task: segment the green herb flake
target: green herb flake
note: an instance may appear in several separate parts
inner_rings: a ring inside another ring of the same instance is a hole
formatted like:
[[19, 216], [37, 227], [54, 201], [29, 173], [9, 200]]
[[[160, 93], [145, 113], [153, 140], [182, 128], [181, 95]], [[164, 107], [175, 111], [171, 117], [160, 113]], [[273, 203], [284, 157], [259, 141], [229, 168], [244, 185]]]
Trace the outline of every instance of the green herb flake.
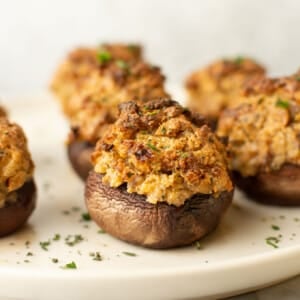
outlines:
[[66, 269], [77, 269], [77, 266], [75, 262], [73, 261], [69, 263], [68, 263], [64, 266], [61, 268]]
[[300, 220], [300, 218], [296, 217], [294, 219], [295, 222], [299, 222]]
[[100, 64], [106, 63], [110, 61], [112, 58], [111, 53], [105, 50], [100, 50], [97, 54], [97, 59]]
[[87, 213], [82, 213], [81, 215], [82, 219], [80, 220], [85, 221], [91, 221], [91, 217], [90, 217], [89, 213], [85, 212]]
[[83, 239], [82, 235], [78, 234], [74, 235], [69, 235], [65, 238], [65, 242], [67, 245], [72, 247], [79, 243], [83, 241]]
[[100, 253], [99, 252], [95, 252], [95, 254], [93, 258], [94, 261], [102, 261], [102, 257]]
[[59, 241], [61, 237], [60, 234], [55, 234], [53, 238], [53, 241]]
[[100, 234], [105, 234], [106, 233], [103, 229], [99, 229], [98, 232]]
[[199, 241], [196, 241], [195, 244], [197, 250], [201, 250], [202, 248], [202, 247]]
[[56, 258], [52, 258], [51, 261], [54, 263], [58, 263], [60, 261]]
[[182, 154], [180, 156], [183, 158], [185, 158], [189, 157], [189, 153], [186, 152], [182, 152], [184, 153], [180, 153]]
[[125, 255], [133, 257], [137, 256], [137, 254], [132, 252], [123, 251], [122, 253]]
[[278, 98], [276, 102], [276, 106], [279, 107], [286, 109], [290, 108], [289, 107], [289, 102], [280, 98]]
[[116, 64], [119, 68], [124, 70], [128, 70], [129, 66], [128, 63], [123, 60], [118, 60], [117, 59]]
[[267, 238], [266, 239], [266, 243], [274, 248], [279, 248], [277, 244], [279, 243], [279, 239], [276, 237], [269, 237]]
[[39, 243], [42, 249], [46, 251], [48, 251], [48, 246], [52, 243], [49, 241], [44, 241], [46, 242], [41, 242]]
[[28, 260], [24, 260], [25, 263], [30, 263], [30, 261]]
[[298, 81], [300, 81], [300, 76], [297, 76], [295, 79]]
[[280, 230], [280, 227], [276, 225], [273, 225], [271, 226], [273, 230], [277, 231]]
[[160, 152], [160, 150], [154, 145], [150, 143], [147, 143], [147, 146], [151, 149], [157, 152]]
[[33, 253], [31, 252], [27, 252], [26, 256], [33, 256]]
[[165, 127], [164, 126], [161, 130], [162, 134], [164, 134], [165, 135], [167, 131]]
[[245, 59], [241, 56], [237, 56], [233, 61], [235, 64], [239, 66], [240, 65], [244, 62]]

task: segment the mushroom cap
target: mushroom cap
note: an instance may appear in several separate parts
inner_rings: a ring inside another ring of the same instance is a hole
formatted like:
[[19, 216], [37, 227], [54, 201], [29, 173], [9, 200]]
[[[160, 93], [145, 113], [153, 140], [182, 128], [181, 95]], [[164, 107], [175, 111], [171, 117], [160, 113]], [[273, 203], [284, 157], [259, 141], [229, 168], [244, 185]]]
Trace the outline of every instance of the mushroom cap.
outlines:
[[245, 177], [241, 176], [239, 172], [233, 172], [234, 180], [238, 187], [242, 189], [245, 193], [258, 202], [270, 205], [289, 206], [300, 206], [300, 166], [295, 165], [291, 164], [284, 164], [279, 170], [266, 173], [261, 173], [255, 176]]
[[35, 208], [36, 204], [36, 187], [34, 181], [26, 182], [21, 188], [16, 191], [17, 195], [17, 200], [11, 204], [7, 202], [5, 206], [0, 209], [0, 237], [5, 236], [14, 232], [24, 225], [24, 224], [30, 216]]
[[92, 153], [94, 148], [94, 146], [87, 142], [83, 141], [79, 141], [73, 140], [75, 141], [72, 141], [68, 144], [67, 149], [68, 157], [71, 163], [72, 167], [76, 173], [81, 179], [85, 181], [87, 179], [89, 172], [93, 169], [90, 159]]
[[86, 182], [85, 199], [87, 207], [92, 219], [102, 228], [110, 234], [124, 241], [150, 248], [155, 248], [159, 249], [176, 247], [188, 245], [198, 240], [213, 230], [218, 224], [223, 214], [231, 203], [233, 195], [233, 190], [220, 193], [219, 197], [215, 199], [212, 195], [196, 194], [189, 198], [183, 205], [178, 207], [162, 202], [156, 204], [152, 204], [146, 201], [146, 197], [135, 193], [127, 193], [126, 183], [116, 189], [102, 183], [102, 175], [91, 171]]

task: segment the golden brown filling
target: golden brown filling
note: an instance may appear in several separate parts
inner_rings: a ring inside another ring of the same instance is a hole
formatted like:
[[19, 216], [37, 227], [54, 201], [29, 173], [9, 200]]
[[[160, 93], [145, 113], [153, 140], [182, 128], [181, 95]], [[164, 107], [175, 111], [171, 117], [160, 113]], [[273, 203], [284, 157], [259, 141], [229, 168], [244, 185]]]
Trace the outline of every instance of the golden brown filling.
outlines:
[[188, 94], [188, 103], [189, 107], [214, 120], [218, 118], [222, 110], [236, 106], [241, 101], [240, 94], [241, 89], [246, 81], [254, 77], [262, 77], [265, 73], [264, 68], [252, 60], [247, 58], [237, 57], [236, 59], [230, 60], [221, 60], [214, 63], [205, 68], [195, 72], [189, 76], [186, 82], [186, 87]]
[[4, 206], [6, 201], [11, 201], [16, 198], [14, 192], [23, 186], [24, 183], [32, 179], [34, 167], [27, 146], [27, 141], [23, 131], [18, 125], [11, 123], [5, 118], [0, 118], [0, 208]]
[[80, 108], [81, 102], [82, 99], [76, 95], [85, 90], [85, 83], [89, 80], [90, 74], [94, 72], [96, 73], [103, 74], [112, 61], [125, 62], [140, 60], [141, 59], [142, 51], [141, 47], [136, 45], [108, 44], [103, 44], [98, 47], [92, 48], [79, 48], [71, 52], [65, 61], [61, 64], [56, 72], [51, 84], [51, 89], [58, 98], [65, 113], [70, 119]]
[[102, 182], [116, 188], [126, 183], [128, 192], [145, 195], [150, 203], [166, 202], [178, 206], [183, 205], [188, 198], [197, 193], [217, 195], [222, 192], [232, 190], [232, 184], [227, 171], [226, 155], [223, 146], [202, 119], [193, 115], [172, 100], [158, 100], [140, 104], [132, 102], [123, 103], [120, 107], [120, 115], [118, 119], [104, 135], [102, 139], [97, 143], [96, 149], [92, 156], [95, 172], [103, 174]]
[[143, 101], [154, 98], [167, 97], [168, 95], [164, 89], [164, 84], [165, 78], [161, 73], [159, 68], [152, 66], [142, 60], [140, 47], [129, 45], [105, 45], [98, 49], [90, 50], [79, 50], [74, 52], [58, 71], [54, 80], [52, 87], [61, 100], [64, 110], [69, 117], [76, 134], [73, 138], [90, 142], [95, 143], [106, 129], [107, 125], [113, 123], [117, 117], [118, 113], [118, 105], [124, 101], [135, 100]]
[[293, 77], [280, 79], [267, 79], [252, 81], [244, 92], [243, 100], [245, 103], [236, 108], [225, 111], [221, 116], [218, 127], [217, 134], [228, 139], [228, 150], [231, 169], [239, 172], [244, 176], [253, 176], [262, 172], [268, 172], [279, 169], [285, 163], [300, 164], [300, 90], [300, 85], [299, 78]]

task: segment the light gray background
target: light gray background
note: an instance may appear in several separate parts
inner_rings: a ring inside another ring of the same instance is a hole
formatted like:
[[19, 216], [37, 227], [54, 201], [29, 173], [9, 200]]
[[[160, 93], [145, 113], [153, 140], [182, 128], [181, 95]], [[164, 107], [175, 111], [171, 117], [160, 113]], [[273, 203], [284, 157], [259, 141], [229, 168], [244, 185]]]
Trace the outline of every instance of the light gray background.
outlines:
[[0, 91], [15, 91], [20, 92], [37, 90], [46, 86], [55, 66], [68, 50], [79, 44], [96, 44], [102, 41], [139, 41], [145, 44], [149, 59], [162, 66], [169, 79], [175, 82], [180, 82], [190, 70], [223, 56], [241, 54], [253, 56], [265, 63], [273, 74], [283, 74], [295, 71], [300, 64], [300, 0], [208, 0], [204, 1], [198, 0], [150, 0], [146, 1], [130, 0], [78, 0], [0, 0]]
[[[296, 71], [300, 65], [300, 0], [208, 0], [204, 1], [188, 0], [181, 1], [163, 0], [140, 1], [136, 0], [79, 0], [0, 0], [0, 93], [33, 93], [46, 87], [54, 69], [67, 51], [80, 44], [97, 44], [103, 41], [123, 41], [140, 42], [145, 45], [148, 58], [151, 62], [161, 65], [170, 82], [179, 84], [190, 71], [219, 57], [235, 55], [251, 55], [266, 64], [271, 74], [276, 75], [286, 74]], [[236, 299], [250, 300], [255, 299], [267, 300], [272, 299], [300, 299], [300, 279], [253, 294], [242, 296]]]

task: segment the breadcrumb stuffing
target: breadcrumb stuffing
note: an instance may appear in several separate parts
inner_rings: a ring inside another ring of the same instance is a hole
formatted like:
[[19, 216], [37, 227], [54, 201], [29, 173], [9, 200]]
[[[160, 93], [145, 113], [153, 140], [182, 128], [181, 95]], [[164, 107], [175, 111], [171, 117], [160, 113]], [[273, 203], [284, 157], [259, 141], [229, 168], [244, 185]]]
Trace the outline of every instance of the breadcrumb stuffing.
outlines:
[[24, 183], [32, 179], [34, 167], [32, 160], [27, 147], [27, 141], [23, 131], [17, 124], [11, 123], [4, 117], [0, 117], [0, 208], [4, 206], [7, 201], [14, 201], [16, 197], [15, 198], [14, 192], [23, 186]]
[[150, 203], [166, 202], [176, 206], [180, 206], [193, 195], [198, 193], [218, 195], [224, 191], [231, 191], [233, 187], [228, 173], [225, 149], [214, 134], [201, 118], [184, 109], [177, 103], [171, 100], [155, 100], [142, 104], [131, 102], [123, 103], [120, 107], [120, 115], [118, 119], [98, 142], [92, 157], [95, 172], [103, 174], [103, 182], [113, 187], [118, 187], [126, 183], [128, 192], [145, 195]]
[[131, 100], [145, 101], [154, 98], [161, 98], [169, 96], [164, 87], [165, 78], [161, 73], [159, 68], [146, 63], [142, 58], [140, 46], [130, 45], [120, 45], [106, 45], [102, 46], [98, 49], [81, 49], [72, 53], [59, 69], [53, 81], [52, 88], [60, 99], [65, 112], [70, 119], [71, 125], [75, 130], [76, 135], [72, 135], [71, 140], [76, 139], [83, 140], [95, 143], [106, 129], [108, 125], [114, 122], [118, 115], [118, 105], [123, 102]]
[[255, 175], [262, 172], [269, 172], [278, 170], [285, 164], [300, 164], [300, 83], [296, 75], [280, 79], [263, 79], [251, 81], [244, 90], [243, 97], [243, 104], [236, 108], [224, 111], [220, 118], [217, 133], [220, 136], [228, 140], [228, 150], [230, 165], [231, 169], [237, 171], [245, 177]]
[[195, 110], [212, 120], [217, 120], [223, 109], [233, 107], [239, 104], [241, 100], [240, 93], [241, 89], [248, 80], [254, 77], [263, 77], [265, 73], [265, 69], [253, 60], [249, 58], [238, 57], [234, 59], [225, 59], [217, 61], [208, 66], [193, 73], [187, 78], [186, 84], [186, 88], [188, 95], [188, 106], [193, 110]]

